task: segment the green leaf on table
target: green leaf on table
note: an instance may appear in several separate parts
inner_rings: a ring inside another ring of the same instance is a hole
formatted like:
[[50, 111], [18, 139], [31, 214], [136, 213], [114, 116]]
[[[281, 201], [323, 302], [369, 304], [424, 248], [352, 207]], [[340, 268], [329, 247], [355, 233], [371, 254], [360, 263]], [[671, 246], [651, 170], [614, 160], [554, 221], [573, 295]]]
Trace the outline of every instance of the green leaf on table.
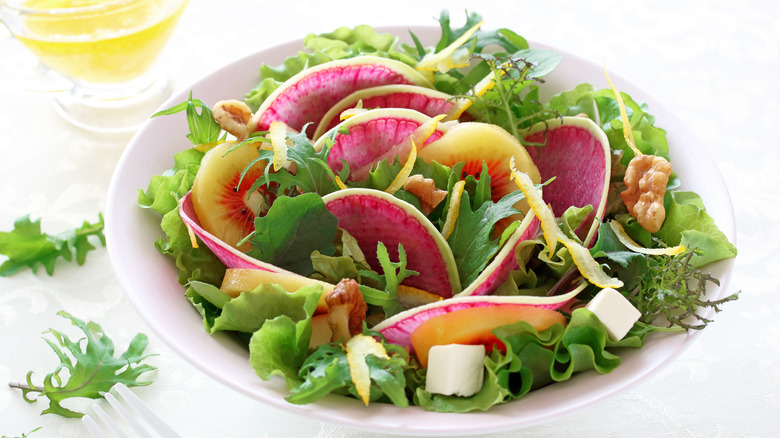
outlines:
[[39, 266], [43, 266], [48, 275], [53, 275], [56, 261], [61, 258], [71, 262], [74, 258], [78, 265], [83, 265], [86, 260], [86, 256], [89, 251], [96, 249], [92, 242], [95, 238], [103, 246], [105, 246], [104, 221], [101, 213], [95, 223], [84, 221], [81, 227], [51, 235], [41, 232], [41, 220], [31, 221], [28, 214], [16, 220], [12, 231], [0, 232], [0, 253], [8, 258], [0, 266], [0, 276], [11, 276], [26, 268], [36, 272]]
[[[61, 405], [64, 400], [76, 397], [81, 397], [94, 399], [101, 398], [117, 383], [123, 383], [128, 386], [142, 386], [149, 385], [151, 381], [138, 381], [141, 375], [157, 368], [141, 362], [151, 355], [144, 354], [147, 344], [147, 336], [139, 332], [131, 341], [126, 351], [118, 357], [114, 357], [114, 346], [112, 341], [98, 324], [91, 322], [86, 323], [62, 310], [57, 314], [71, 320], [72, 324], [82, 330], [85, 336], [74, 341], [59, 331], [51, 329], [46, 332], [54, 336], [54, 340], [44, 339], [57, 355], [61, 362], [54, 371], [46, 375], [40, 387], [32, 383], [33, 370], [27, 374], [27, 386], [19, 385], [11, 385], [22, 389], [24, 400], [33, 404], [39, 397], [47, 397], [51, 404], [41, 414], [49, 413], [74, 418], [83, 417], [83, 413], [71, 410]], [[37, 394], [36, 398], [29, 398], [33, 394]]]

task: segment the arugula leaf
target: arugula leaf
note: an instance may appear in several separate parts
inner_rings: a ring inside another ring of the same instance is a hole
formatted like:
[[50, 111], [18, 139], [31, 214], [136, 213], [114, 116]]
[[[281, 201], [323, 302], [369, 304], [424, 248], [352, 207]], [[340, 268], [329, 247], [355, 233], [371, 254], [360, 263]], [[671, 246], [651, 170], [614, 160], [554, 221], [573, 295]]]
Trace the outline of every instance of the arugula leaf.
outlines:
[[305, 276], [308, 276], [314, 272], [310, 257], [314, 250], [327, 255], [333, 255], [335, 251], [334, 243], [338, 230], [338, 218], [328, 211], [321, 197], [315, 193], [307, 193], [294, 197], [283, 196], [276, 199], [266, 215], [255, 219], [255, 231], [251, 234], [252, 250], [247, 254], [258, 259]]
[[397, 292], [398, 285], [405, 279], [411, 276], [420, 274], [415, 271], [406, 269], [407, 263], [406, 254], [402, 244], [398, 244], [399, 262], [391, 262], [387, 247], [380, 241], [377, 246], [377, 258], [383, 271], [381, 275], [371, 271], [360, 270], [359, 274], [364, 277], [369, 278], [375, 281], [380, 285], [380, 289], [376, 289], [365, 286], [360, 286], [367, 304], [381, 306], [387, 318], [404, 310], [398, 299]]
[[164, 115], [170, 115], [185, 111], [190, 131], [186, 136], [194, 145], [208, 144], [216, 142], [220, 140], [221, 128], [214, 118], [211, 109], [204, 103], [201, 100], [192, 98], [192, 92], [190, 92], [188, 100], [168, 109], [159, 111], [151, 116], [152, 118]]
[[499, 239], [492, 239], [492, 233], [496, 223], [500, 220], [521, 212], [513, 208], [515, 204], [524, 198], [523, 192], [519, 191], [512, 192], [495, 203], [488, 201], [484, 202], [473, 211], [468, 191], [463, 191], [458, 217], [452, 233], [447, 240], [452, 250], [458, 269], [462, 284], [466, 286], [473, 282], [497, 252], [499, 248]]
[[78, 265], [84, 265], [87, 253], [97, 248], [90, 242], [91, 238], [95, 238], [105, 247], [104, 222], [102, 214], [100, 214], [97, 222], [91, 223], [84, 221], [81, 227], [51, 235], [41, 232], [40, 219], [31, 222], [28, 214], [15, 221], [13, 230], [9, 232], [0, 232], [0, 253], [8, 258], [0, 266], [0, 276], [11, 276], [27, 268], [31, 269], [35, 274], [39, 266], [43, 266], [48, 275], [53, 275], [56, 261], [60, 258], [70, 262], [74, 257]]
[[[86, 323], [64, 311], [59, 311], [59, 315], [71, 320], [72, 324], [84, 332], [85, 337], [79, 340], [72, 341], [65, 335], [53, 329], [47, 330], [57, 341], [45, 340], [62, 362], [52, 373], [47, 374], [41, 387], [32, 384], [32, 370], [27, 375], [27, 385], [15, 384], [10, 386], [22, 389], [23, 397], [28, 403], [36, 402], [37, 398], [44, 397], [49, 398], [50, 404], [41, 414], [51, 413], [67, 417], [81, 417], [85, 414], [65, 408], [61, 404], [64, 400], [75, 397], [83, 397], [95, 399], [102, 397], [115, 383], [123, 383], [128, 386], [142, 386], [149, 385], [151, 381], [137, 381], [141, 375], [156, 368], [147, 364], [139, 364], [151, 355], [143, 355], [147, 344], [147, 336], [140, 333], [135, 336], [124, 353], [118, 357], [114, 357], [114, 345], [99, 325], [93, 322]], [[66, 370], [67, 382], [63, 382], [62, 370]], [[37, 394], [36, 400], [28, 397], [33, 393]], [[86, 345], [81, 345], [86, 339]]]
[[[308, 357], [300, 368], [299, 377], [303, 383], [295, 389], [286, 399], [289, 403], [300, 404], [311, 403], [330, 393], [349, 394], [357, 398], [357, 392], [351, 378], [346, 352], [337, 342], [320, 346], [312, 355]], [[369, 374], [372, 383], [370, 401], [387, 401], [401, 407], [409, 406], [405, 393], [406, 381], [405, 372], [408, 367], [408, 353], [400, 346], [386, 342], [379, 333], [369, 331], [364, 334], [378, 337], [388, 354], [389, 359], [380, 358], [373, 355], [368, 355], [365, 361], [369, 368]]]
[[[268, 187], [272, 187], [271, 182], [278, 184], [277, 193], [280, 196], [287, 193], [294, 193], [296, 188], [302, 193], [315, 193], [323, 196], [339, 189], [332, 177], [333, 173], [327, 164], [328, 149], [324, 148], [317, 152], [307, 137], [303, 128], [303, 132], [298, 134], [288, 133], [287, 138], [293, 141], [293, 145], [287, 148], [287, 159], [297, 165], [294, 174], [282, 168], [277, 172], [270, 171], [273, 161], [274, 150], [260, 149], [258, 158], [247, 166], [248, 169], [257, 162], [264, 160], [268, 163], [265, 170], [265, 177], [257, 180], [249, 190], [255, 190], [264, 184]], [[343, 172], [340, 176], [343, 181], [347, 177]], [[346, 167], [346, 174], [350, 171]]]

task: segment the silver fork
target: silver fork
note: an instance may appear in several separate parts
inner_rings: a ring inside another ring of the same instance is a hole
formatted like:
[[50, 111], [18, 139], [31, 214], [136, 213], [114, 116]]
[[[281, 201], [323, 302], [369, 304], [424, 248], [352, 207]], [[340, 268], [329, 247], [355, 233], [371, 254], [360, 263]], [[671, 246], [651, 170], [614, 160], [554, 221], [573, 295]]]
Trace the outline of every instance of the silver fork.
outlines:
[[[105, 397], [108, 402], [130, 428], [140, 437], [181, 438], [177, 433], [154, 413], [150, 408], [122, 383], [118, 383], [114, 387], [117, 393], [134, 411], [134, 416], [112, 393], [106, 393]], [[129, 438], [118, 423], [99, 406], [96, 404], [91, 407], [93, 412], [115, 436], [122, 438]], [[111, 436], [104, 431], [90, 415], [85, 415], [81, 420], [93, 438], [107, 438]], [[156, 435], [149, 432], [154, 431]]]

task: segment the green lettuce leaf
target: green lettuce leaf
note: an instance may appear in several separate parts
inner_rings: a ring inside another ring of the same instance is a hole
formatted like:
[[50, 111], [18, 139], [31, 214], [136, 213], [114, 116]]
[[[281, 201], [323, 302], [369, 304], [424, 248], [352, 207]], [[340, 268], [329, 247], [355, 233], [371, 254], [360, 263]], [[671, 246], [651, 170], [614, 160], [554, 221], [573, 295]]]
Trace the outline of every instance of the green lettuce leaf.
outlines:
[[736, 257], [737, 249], [719, 229], [712, 218], [706, 211], [700, 196], [692, 192], [675, 191], [670, 193], [666, 200], [666, 218], [662, 227], [655, 235], [671, 246], [681, 244], [688, 248], [695, 248], [700, 250], [704, 253], [695, 253], [690, 264], [695, 267], [700, 267], [717, 260]]
[[257, 110], [265, 99], [286, 80], [305, 69], [334, 60], [354, 57], [360, 55], [367, 55], [376, 56], [398, 60], [412, 66], [416, 64], [416, 59], [408, 54], [397, 49], [397, 37], [391, 34], [380, 34], [369, 25], [359, 25], [354, 28], [341, 27], [329, 33], [307, 35], [304, 41], [304, 50], [298, 52], [297, 55], [286, 58], [281, 65], [274, 67], [264, 63], [260, 68], [260, 75], [259, 84], [252, 90], [245, 95], [244, 99], [253, 111]]
[[213, 321], [213, 325], [209, 329], [210, 334], [218, 331], [237, 331], [247, 333], [253, 333], [259, 329], [265, 321], [281, 315], [285, 315], [295, 322], [309, 318], [313, 314], [323, 290], [321, 285], [314, 285], [302, 287], [298, 291], [290, 293], [281, 286], [274, 284], [262, 284], [253, 290], [241, 293], [238, 297], [232, 298], [226, 295], [215, 286], [200, 282], [192, 282], [191, 287], [203, 298], [221, 311]]

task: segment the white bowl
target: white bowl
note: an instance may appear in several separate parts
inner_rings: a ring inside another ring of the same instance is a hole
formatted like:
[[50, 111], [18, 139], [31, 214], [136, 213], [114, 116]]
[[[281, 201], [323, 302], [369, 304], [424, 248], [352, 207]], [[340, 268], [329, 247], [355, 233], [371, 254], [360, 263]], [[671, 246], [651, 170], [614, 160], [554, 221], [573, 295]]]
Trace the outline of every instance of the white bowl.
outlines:
[[[119, 282], [145, 322], [173, 350], [203, 372], [226, 385], [263, 403], [323, 421], [371, 431], [409, 435], [449, 435], [480, 434], [516, 429], [551, 420], [643, 382], [683, 352], [699, 332], [650, 337], [643, 349], [621, 351], [622, 364], [610, 374], [582, 373], [563, 383], [557, 383], [533, 392], [519, 400], [493, 408], [485, 413], [449, 414], [429, 412], [417, 407], [403, 409], [377, 403], [365, 408], [358, 400], [332, 395], [314, 404], [300, 406], [287, 403], [284, 398], [288, 393], [281, 378], [265, 382], [259, 379], [248, 363], [248, 350], [228, 335], [207, 335], [199, 315], [185, 298], [172, 261], [158, 252], [152, 244], [161, 233], [157, 215], [136, 205], [137, 190], [146, 188], [151, 177], [172, 167], [174, 153], [192, 146], [185, 137], [187, 126], [184, 114], [150, 119], [131, 141], [120, 160], [110, 186], [105, 218], [108, 252]], [[614, 82], [638, 101], [647, 103], [659, 126], [667, 130], [672, 162], [685, 188], [701, 194], [710, 214], [729, 239], [734, 243], [736, 234], [733, 210], [726, 186], [716, 166], [701, 143], [686, 126], [660, 103], [618, 74], [612, 74]], [[274, 66], [303, 47], [302, 41], [294, 41], [257, 52], [214, 71], [171, 98], [163, 107], [169, 107], [186, 100], [188, 93], [210, 105], [222, 99], [240, 98], [258, 83], [258, 67], [264, 62]], [[564, 62], [547, 78], [542, 92], [547, 96], [586, 81], [604, 87], [603, 70], [596, 64], [562, 51]], [[715, 297], [725, 297], [734, 259], [713, 264], [710, 270], [722, 285], [709, 292]], [[413, 31], [423, 41], [432, 44], [438, 39], [439, 29], [435, 27], [413, 27]], [[401, 36], [409, 34], [406, 27], [380, 28]], [[541, 44], [530, 43], [534, 47], [545, 47]]]

